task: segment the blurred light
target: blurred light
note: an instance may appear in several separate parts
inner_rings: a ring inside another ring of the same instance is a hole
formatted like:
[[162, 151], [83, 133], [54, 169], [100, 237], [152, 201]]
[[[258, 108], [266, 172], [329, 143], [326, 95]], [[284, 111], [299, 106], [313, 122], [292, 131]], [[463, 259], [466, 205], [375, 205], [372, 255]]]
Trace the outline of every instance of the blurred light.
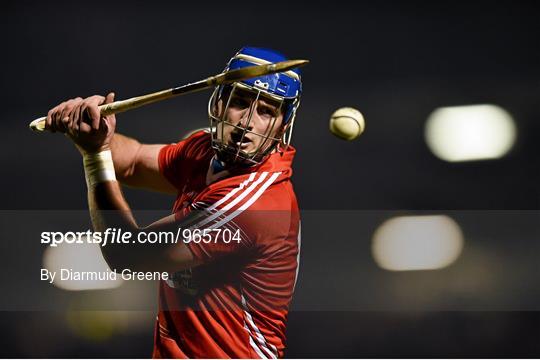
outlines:
[[125, 335], [144, 332], [145, 333], [152, 327], [155, 322], [155, 311], [99, 311], [95, 310], [89, 311], [72, 311], [65, 312], [65, 319], [70, 332], [83, 339], [95, 342], [102, 342], [113, 338], [113, 336], [120, 334]]
[[105, 341], [113, 336], [117, 327], [117, 319], [114, 317], [115, 313], [111, 311], [71, 311], [67, 313], [67, 322], [69, 327], [73, 333], [84, 339], [96, 342]]
[[[102, 255], [98, 244], [85, 243], [84, 244], [68, 244], [64, 243], [60, 244], [56, 247], [48, 247], [43, 256], [43, 264], [46, 269], [57, 274], [54, 280], [53, 285], [65, 290], [88, 290], [107, 289], [119, 287], [123, 281], [118, 275], [116, 280], [106, 279], [108, 280], [88, 279], [83, 280], [61, 279], [62, 269], [68, 269], [74, 272], [95, 272], [111, 274], [112, 273]], [[62, 273], [67, 275], [67, 270]]]
[[425, 139], [431, 151], [442, 160], [453, 162], [499, 158], [505, 155], [514, 144], [516, 136], [516, 127], [512, 116], [502, 108], [494, 105], [474, 105], [470, 106], [444, 107], [436, 109], [428, 118], [425, 129]]
[[386, 221], [375, 231], [372, 243], [372, 253], [377, 264], [383, 269], [396, 271], [415, 270], [431, 270], [443, 268], [454, 262], [460, 254], [463, 246], [463, 237], [460, 227], [454, 220], [447, 216], [409, 216], [392, 218]]

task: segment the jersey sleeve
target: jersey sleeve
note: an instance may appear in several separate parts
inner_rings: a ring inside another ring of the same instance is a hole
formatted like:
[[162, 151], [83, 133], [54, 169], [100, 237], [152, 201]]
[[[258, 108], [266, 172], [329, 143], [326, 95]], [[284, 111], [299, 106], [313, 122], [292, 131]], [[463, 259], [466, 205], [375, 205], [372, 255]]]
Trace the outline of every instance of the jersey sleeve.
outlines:
[[180, 174], [182, 174], [181, 169], [183, 166], [183, 156], [186, 146], [187, 140], [183, 140], [175, 144], [166, 145], [159, 151], [158, 158], [159, 170], [170, 183], [177, 189], [181, 189], [183, 185], [183, 180]]
[[159, 151], [158, 160], [159, 170], [169, 182], [179, 190], [183, 188], [186, 178], [190, 176], [194, 166], [205, 154], [208, 134], [205, 130], [194, 132], [194, 133], [177, 143], [166, 145]]

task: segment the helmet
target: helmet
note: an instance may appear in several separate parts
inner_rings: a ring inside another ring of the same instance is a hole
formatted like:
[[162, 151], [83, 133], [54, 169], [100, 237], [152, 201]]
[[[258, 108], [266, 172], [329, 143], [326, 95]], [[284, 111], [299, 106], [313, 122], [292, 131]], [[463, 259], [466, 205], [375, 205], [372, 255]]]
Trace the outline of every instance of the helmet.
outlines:
[[[215, 150], [219, 159], [225, 162], [234, 162], [239, 159], [245, 164], [257, 164], [261, 162], [273, 151], [277, 148], [281, 150], [286, 148], [290, 143], [296, 112], [300, 103], [300, 98], [302, 89], [299, 69], [294, 69], [281, 73], [271, 74], [245, 80], [228, 85], [216, 87], [209, 101], [208, 108], [212, 138], [212, 146]], [[277, 120], [277, 115], [272, 120], [264, 134], [257, 133], [247, 128], [252, 119], [253, 112], [251, 108], [244, 126], [231, 123], [226, 116], [230, 101], [237, 92], [247, 92], [252, 93], [252, 98], [255, 102], [260, 99], [269, 99], [278, 106], [283, 117], [281, 128], [273, 137], [272, 131]], [[250, 47], [244, 47], [233, 56], [227, 64], [223, 72], [251, 66], [278, 62], [288, 60], [285, 56], [273, 50], [269, 49]], [[258, 148], [248, 153], [242, 150], [239, 146], [233, 146], [225, 141], [223, 128], [228, 127], [234, 127], [236, 131], [241, 131], [242, 140], [247, 132], [262, 138]], [[218, 104], [221, 100], [223, 111], [218, 111]]]

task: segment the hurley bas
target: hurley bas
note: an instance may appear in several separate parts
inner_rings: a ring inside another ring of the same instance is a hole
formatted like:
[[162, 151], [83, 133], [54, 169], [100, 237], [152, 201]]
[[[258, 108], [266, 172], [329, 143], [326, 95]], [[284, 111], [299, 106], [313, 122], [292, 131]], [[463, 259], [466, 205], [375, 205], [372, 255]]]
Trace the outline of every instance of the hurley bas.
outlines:
[[76, 281], [104, 281], [121, 279], [129, 281], [130, 280], [168, 280], [170, 275], [166, 272], [135, 272], [128, 269], [124, 269], [121, 271], [117, 271], [116, 269], [103, 271], [77, 271], [73, 269], [61, 268], [60, 271], [51, 271], [41, 268], [41, 281], [47, 281], [52, 284], [56, 280], [67, 281], [65, 280]]

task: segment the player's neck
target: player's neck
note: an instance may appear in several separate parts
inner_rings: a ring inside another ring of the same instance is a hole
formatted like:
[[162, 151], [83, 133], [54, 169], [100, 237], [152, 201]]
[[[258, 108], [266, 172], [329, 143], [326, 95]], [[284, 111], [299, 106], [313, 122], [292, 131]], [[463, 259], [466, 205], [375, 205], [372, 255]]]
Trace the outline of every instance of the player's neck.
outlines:
[[209, 185], [214, 182], [222, 178], [226, 177], [231, 174], [226, 164], [218, 159], [214, 156], [210, 161], [209, 167], [207, 172], [206, 181], [206, 185]]

